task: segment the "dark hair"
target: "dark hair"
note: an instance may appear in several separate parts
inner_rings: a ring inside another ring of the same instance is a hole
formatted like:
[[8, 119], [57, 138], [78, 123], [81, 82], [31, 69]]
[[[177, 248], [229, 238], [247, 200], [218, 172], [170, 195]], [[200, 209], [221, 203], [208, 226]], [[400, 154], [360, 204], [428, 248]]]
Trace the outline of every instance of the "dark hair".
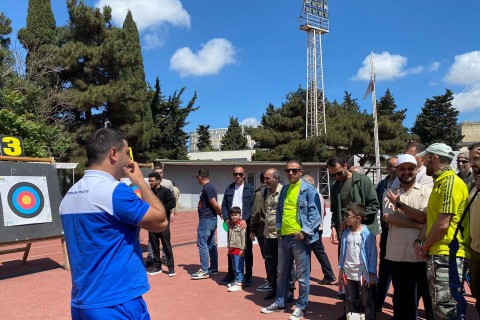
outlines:
[[365, 206], [363, 204], [359, 203], [351, 203], [347, 206], [346, 210], [347, 214], [348, 212], [352, 212], [354, 216], [360, 217], [362, 221], [363, 220], [364, 220], [366, 216]]
[[264, 172], [262, 171], [261, 173], [260, 171], [259, 178], [262, 184], [264, 181]]
[[420, 153], [426, 150], [426, 146], [422, 143], [418, 142], [411, 142], [407, 144], [406, 149], [407, 150], [411, 148], [411, 147], [415, 147], [415, 150], [416, 154]]
[[347, 164], [347, 168], [348, 170], [351, 166], [350, 161], [350, 157], [348, 156], [342, 157], [336, 156], [332, 158], [330, 158], [327, 162], [327, 167], [336, 167], [338, 163], [339, 164], [342, 166], [345, 166], [343, 165]]
[[161, 178], [160, 174], [157, 172], [153, 172], [155, 173], [150, 173], [148, 176], [148, 178], [152, 178], [152, 177], [156, 179], [156, 180], [160, 180]]
[[88, 164], [89, 166], [95, 164], [101, 163], [105, 158], [111, 148], [115, 147], [117, 151], [121, 151], [125, 145], [124, 143], [125, 137], [121, 132], [113, 129], [107, 128], [102, 128], [95, 131], [86, 144], [86, 149]]
[[232, 207], [230, 211], [230, 215], [236, 214], [240, 214], [241, 216], [241, 209], [239, 207], [235, 206], [233, 207]]
[[469, 151], [474, 150], [480, 148], [480, 142], [475, 142], [468, 146], [468, 150], [471, 150]]
[[288, 166], [290, 164], [297, 164], [301, 167], [302, 167], [302, 163], [298, 160], [294, 159], [290, 160], [288, 160], [286, 164]]
[[198, 175], [196, 176], [200, 176], [202, 178], [208, 178], [209, 176], [209, 170], [207, 168], [203, 168], [198, 171]]

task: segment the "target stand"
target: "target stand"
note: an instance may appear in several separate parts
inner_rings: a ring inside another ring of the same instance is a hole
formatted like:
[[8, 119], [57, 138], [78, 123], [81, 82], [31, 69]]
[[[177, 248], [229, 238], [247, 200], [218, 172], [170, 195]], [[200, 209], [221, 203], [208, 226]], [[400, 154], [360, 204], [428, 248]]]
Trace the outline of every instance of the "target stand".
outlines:
[[59, 208], [61, 197], [57, 172], [54, 165], [54, 158], [40, 158], [22, 157], [0, 156], [0, 247], [17, 247], [0, 250], [0, 255], [19, 252], [23, 252], [22, 265], [26, 264], [31, 247], [34, 242], [56, 239], [60, 239], [64, 258], [64, 268], [69, 271], [70, 268], [61, 220], [59, 214]]

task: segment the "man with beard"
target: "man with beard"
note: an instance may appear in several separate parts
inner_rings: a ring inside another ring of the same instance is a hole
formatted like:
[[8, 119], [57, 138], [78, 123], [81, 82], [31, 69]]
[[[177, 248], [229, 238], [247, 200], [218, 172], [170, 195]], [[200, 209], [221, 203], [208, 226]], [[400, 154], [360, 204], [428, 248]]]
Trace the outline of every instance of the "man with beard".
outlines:
[[[433, 306], [433, 311], [436, 319], [457, 319], [456, 308], [457, 304], [450, 291], [449, 282], [449, 259], [450, 251], [449, 246], [468, 200], [468, 191], [464, 182], [455, 174], [450, 165], [455, 155], [450, 147], [443, 143], [436, 143], [431, 145], [423, 152], [417, 155], [424, 158], [427, 175], [433, 176], [434, 184], [427, 208], [427, 218], [426, 239], [422, 237], [414, 243], [417, 256], [427, 257], [427, 276], [429, 283], [429, 288]], [[464, 219], [462, 223], [464, 231], [457, 234], [459, 248], [455, 258], [459, 276], [463, 274], [465, 259], [469, 259], [468, 241], [470, 232], [469, 219]]]
[[[472, 294], [476, 300], [475, 306], [478, 313], [480, 314], [480, 227], [479, 229], [480, 221], [480, 197], [478, 194], [473, 201], [470, 210], [470, 231], [471, 235], [470, 254], [471, 256], [469, 266], [469, 271], [471, 279], [470, 286]], [[475, 186], [470, 193], [470, 198], [474, 196], [476, 190], [480, 189], [480, 142], [478, 142], [468, 146], [470, 162], [472, 169]]]
[[342, 221], [346, 218], [345, 208], [351, 203], [360, 203], [364, 205], [366, 210], [366, 217], [363, 222], [369, 229], [371, 233], [375, 235], [379, 234], [379, 222], [377, 218], [380, 206], [373, 183], [366, 175], [362, 175], [348, 170], [349, 168], [346, 158], [333, 157], [327, 161], [327, 166], [329, 173], [335, 180], [331, 186], [331, 210], [332, 214], [331, 223], [331, 227], [332, 231], [330, 239], [333, 244], [339, 244], [342, 230], [341, 225]]
[[389, 224], [388, 240], [386, 246], [386, 254], [385, 258], [390, 267], [394, 289], [393, 306], [395, 319], [408, 320], [416, 320], [418, 306], [417, 291], [423, 298], [427, 319], [433, 319], [431, 300], [429, 296], [425, 259], [416, 256], [412, 243], [419, 238], [420, 233], [426, 221], [426, 209], [432, 188], [416, 183], [416, 172], [417, 162], [414, 156], [407, 153], [398, 157], [398, 161], [396, 169], [400, 187], [385, 190], [383, 204], [383, 220]]

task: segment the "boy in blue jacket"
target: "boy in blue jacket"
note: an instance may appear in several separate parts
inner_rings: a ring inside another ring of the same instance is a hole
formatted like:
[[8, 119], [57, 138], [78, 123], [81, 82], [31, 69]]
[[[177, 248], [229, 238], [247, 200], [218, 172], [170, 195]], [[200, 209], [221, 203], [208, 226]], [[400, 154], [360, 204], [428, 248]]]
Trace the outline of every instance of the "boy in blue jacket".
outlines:
[[377, 250], [375, 237], [362, 222], [366, 215], [365, 208], [361, 203], [351, 203], [347, 208], [347, 216], [344, 222], [346, 226], [346, 228], [342, 235], [341, 250], [339, 260], [339, 279], [343, 279], [346, 293], [345, 309], [347, 314], [354, 312], [365, 312], [365, 320], [373, 320], [375, 317], [374, 306], [372, 293], [377, 279], [376, 273], [377, 263]]

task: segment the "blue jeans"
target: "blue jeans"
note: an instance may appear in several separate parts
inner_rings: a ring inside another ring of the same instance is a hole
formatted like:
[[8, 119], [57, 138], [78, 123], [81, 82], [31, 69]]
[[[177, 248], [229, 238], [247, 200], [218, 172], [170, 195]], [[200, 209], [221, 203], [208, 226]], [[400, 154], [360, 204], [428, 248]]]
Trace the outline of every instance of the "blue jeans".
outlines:
[[[215, 217], [209, 218], [199, 219], [199, 224], [197, 230], [197, 246], [199, 250], [201, 268], [206, 273], [208, 269], [213, 270], [218, 270], [218, 254], [216, 241], [215, 237], [215, 233], [217, 226], [217, 218]], [[210, 259], [210, 268], [209, 265], [209, 257]]]
[[299, 283], [299, 296], [296, 303], [296, 307], [305, 311], [308, 303], [310, 284], [310, 260], [309, 251], [305, 240], [296, 240], [292, 234], [288, 236], [282, 236], [278, 241], [278, 276], [277, 281], [276, 304], [281, 307], [285, 307], [285, 301], [289, 293], [289, 283], [293, 262], [295, 262], [297, 279]]
[[242, 257], [239, 255], [231, 254], [232, 265], [234, 270], [235, 278], [235, 282], [241, 283], [243, 282], [244, 274], [244, 257]]

